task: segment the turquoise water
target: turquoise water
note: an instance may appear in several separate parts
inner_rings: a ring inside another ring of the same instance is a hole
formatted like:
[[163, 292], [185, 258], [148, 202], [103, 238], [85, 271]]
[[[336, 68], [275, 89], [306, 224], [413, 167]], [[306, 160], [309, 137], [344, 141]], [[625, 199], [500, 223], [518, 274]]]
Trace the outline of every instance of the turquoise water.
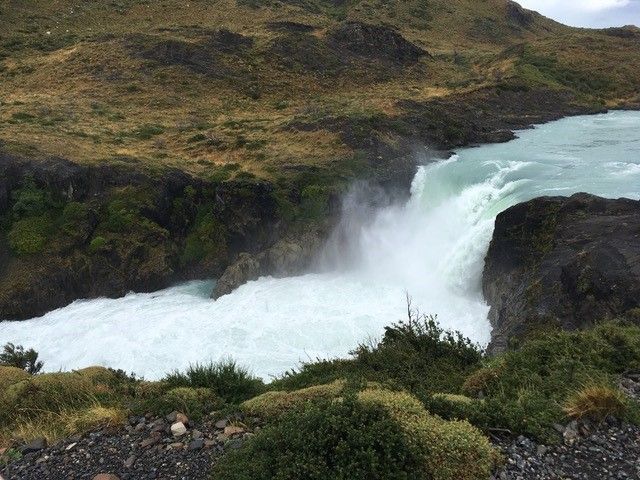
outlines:
[[508, 143], [461, 150], [449, 160], [421, 166], [413, 182], [411, 199], [404, 205], [397, 205], [375, 212], [365, 221], [343, 222], [349, 226], [346, 243], [325, 252], [335, 269], [285, 279], [261, 278], [214, 302], [209, 298], [212, 282], [193, 282], [150, 294], [130, 294], [123, 298], [80, 301], [26, 322], [0, 322], [0, 344], [10, 341], [39, 349], [48, 370], [68, 369], [101, 364], [132, 371], [154, 379], [174, 368], [182, 368], [193, 362], [232, 357], [267, 379], [297, 365], [303, 360], [344, 355], [359, 342], [381, 334], [385, 325], [403, 318], [406, 292], [422, 312], [438, 314], [442, 325], [460, 330], [478, 343], [487, 343], [490, 336], [486, 305], [480, 293], [481, 273], [496, 214], [514, 204], [542, 195], [567, 195], [583, 191], [607, 197], [640, 198], [640, 112], [616, 112], [604, 115], [569, 118], [520, 132], [518, 139]]

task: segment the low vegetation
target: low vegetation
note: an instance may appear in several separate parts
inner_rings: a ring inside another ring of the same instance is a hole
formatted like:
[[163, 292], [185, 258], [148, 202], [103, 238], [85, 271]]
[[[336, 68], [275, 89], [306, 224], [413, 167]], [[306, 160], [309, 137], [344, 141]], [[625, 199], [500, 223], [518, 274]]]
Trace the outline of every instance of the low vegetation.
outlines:
[[306, 364], [297, 372], [291, 372], [267, 385], [229, 360], [214, 364], [192, 366], [183, 372], [174, 372], [157, 382], [144, 381], [115, 370], [93, 367], [72, 372], [33, 374], [15, 366], [0, 366], [0, 443], [7, 446], [43, 435], [52, 441], [77, 432], [121, 423], [128, 415], [148, 413], [163, 415], [178, 409], [196, 420], [218, 410], [240, 412], [246, 421], [265, 425], [240, 449], [226, 455], [215, 468], [216, 478], [233, 480], [307, 477], [313, 479], [423, 478], [433, 480], [486, 479], [499, 459], [485, 435], [494, 430], [523, 434], [550, 443], [560, 440], [555, 425], [588, 418], [598, 423], [610, 416], [640, 424], [640, 405], [617, 388], [618, 380], [627, 371], [640, 369], [640, 327], [620, 321], [603, 323], [589, 330], [577, 332], [547, 332], [528, 339], [518, 349], [487, 359], [478, 348], [457, 333], [444, 331], [433, 318], [410, 311], [408, 320], [388, 327], [381, 341], [358, 347], [351, 358]]

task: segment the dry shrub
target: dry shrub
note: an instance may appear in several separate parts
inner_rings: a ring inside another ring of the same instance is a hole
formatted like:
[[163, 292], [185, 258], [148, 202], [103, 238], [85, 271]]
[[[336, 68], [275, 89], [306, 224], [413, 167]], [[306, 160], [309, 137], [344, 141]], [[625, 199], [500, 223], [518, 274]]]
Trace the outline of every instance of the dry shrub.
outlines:
[[608, 415], [620, 417], [627, 411], [627, 399], [623, 393], [618, 389], [605, 384], [591, 382], [587, 384], [580, 389], [569, 396], [565, 402], [563, 408], [564, 412], [570, 417], [576, 419], [588, 418], [600, 421], [604, 420]]

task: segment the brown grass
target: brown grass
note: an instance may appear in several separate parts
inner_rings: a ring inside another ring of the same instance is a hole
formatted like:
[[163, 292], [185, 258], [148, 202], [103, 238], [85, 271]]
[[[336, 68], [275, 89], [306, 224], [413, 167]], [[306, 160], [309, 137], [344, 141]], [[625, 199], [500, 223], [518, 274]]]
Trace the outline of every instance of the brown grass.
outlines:
[[563, 407], [564, 412], [570, 417], [576, 419], [588, 418], [600, 421], [604, 420], [609, 415], [618, 417], [625, 413], [627, 406], [627, 399], [623, 393], [617, 388], [613, 388], [608, 385], [599, 383], [589, 383], [568, 397]]

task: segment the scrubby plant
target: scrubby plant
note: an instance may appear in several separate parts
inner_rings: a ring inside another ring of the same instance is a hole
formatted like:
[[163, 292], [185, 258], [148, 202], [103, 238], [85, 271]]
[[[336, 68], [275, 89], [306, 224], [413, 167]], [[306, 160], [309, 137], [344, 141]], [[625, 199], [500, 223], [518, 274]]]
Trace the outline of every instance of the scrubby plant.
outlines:
[[327, 360], [304, 364], [300, 370], [287, 373], [281, 378], [272, 383], [273, 388], [286, 389], [299, 388], [320, 383], [326, 383], [338, 378], [362, 378], [369, 381], [386, 382], [402, 388], [414, 393], [427, 394], [439, 392], [457, 393], [466, 377], [479, 366], [482, 355], [481, 349], [458, 332], [449, 331], [440, 327], [436, 317], [422, 314], [412, 309], [409, 299], [407, 320], [386, 328], [381, 342], [363, 343], [353, 351], [351, 359]]
[[304, 478], [311, 480], [389, 480], [428, 479], [419, 470], [419, 460], [406, 440], [402, 432], [384, 409], [376, 405], [364, 405], [351, 398], [341, 402], [330, 402], [310, 403], [281, 417], [279, 421], [266, 427], [239, 450], [227, 454], [214, 466], [212, 478], [220, 480], [280, 480]]
[[236, 404], [262, 393], [265, 387], [263, 382], [249, 373], [247, 369], [237, 365], [235, 361], [229, 359], [216, 362], [211, 362], [207, 364], [194, 364], [188, 367], [185, 372], [175, 371], [162, 380], [171, 387], [209, 388], [219, 397], [232, 404]]
[[[616, 406], [618, 396], [615, 392], [600, 390], [584, 390], [584, 385], [614, 385], [617, 376], [628, 370], [640, 368], [640, 327], [613, 322], [600, 325], [590, 330], [575, 332], [553, 332], [539, 335], [526, 341], [518, 350], [507, 352], [497, 359], [489, 359], [485, 366], [470, 375], [464, 385], [464, 392], [482, 397], [482, 402], [475, 402], [463, 412], [463, 416], [482, 428], [500, 428], [533, 436], [545, 441], [553, 441], [559, 437], [552, 425], [566, 421], [568, 412], [577, 415], [581, 412], [597, 411], [600, 407], [588, 403], [602, 401], [624, 418], [637, 410], [632, 404], [626, 411]], [[460, 414], [460, 409], [449, 410], [449, 415]]]
[[571, 394], [564, 403], [563, 408], [564, 412], [570, 417], [576, 419], [588, 418], [600, 421], [604, 420], [608, 416], [620, 417], [626, 413], [628, 400], [620, 390], [609, 385], [595, 382], [589, 382], [576, 391]]
[[338, 380], [331, 383], [322, 385], [318, 385], [294, 391], [270, 391], [246, 401], [241, 405], [242, 409], [246, 414], [256, 416], [263, 418], [275, 418], [291, 411], [302, 407], [307, 403], [333, 399], [339, 397], [346, 385], [346, 381]]
[[[463, 421], [448, 422], [428, 413], [418, 399], [407, 393], [391, 391], [379, 385], [370, 383], [363, 385], [361, 391], [342, 381], [331, 384], [312, 387], [294, 392], [271, 392], [244, 403], [243, 408], [249, 414], [270, 417], [270, 424], [246, 447], [224, 460], [215, 472], [224, 479], [274, 478], [353, 479], [385, 479], [389, 478], [443, 480], [466, 480], [488, 478], [497, 456], [489, 442], [476, 428]], [[370, 416], [374, 412], [377, 418], [362, 417], [363, 412]]]
[[14, 222], [8, 234], [9, 245], [14, 252], [19, 255], [27, 255], [39, 253], [45, 248], [50, 233], [53, 227], [53, 224], [50, 217], [43, 215], [44, 216], [27, 217]]
[[0, 392], [4, 392], [10, 386], [20, 382], [29, 378], [30, 375], [23, 368], [19, 368], [14, 366], [4, 366], [0, 365]]
[[0, 353], [0, 365], [15, 367], [24, 370], [30, 374], [35, 374], [39, 372], [44, 365], [42, 361], [38, 361], [39, 354], [33, 349], [25, 350], [23, 346], [19, 345], [17, 346], [10, 342], [4, 345], [2, 353]]
[[179, 411], [186, 414], [189, 417], [197, 420], [208, 414], [214, 410], [221, 407], [223, 403], [221, 399], [214, 394], [210, 389], [205, 388], [178, 387], [169, 390], [160, 397], [152, 397], [149, 401], [144, 404], [148, 411], [161, 415], [165, 415], [173, 411]]
[[358, 394], [358, 400], [363, 403], [382, 406], [402, 429], [407, 438], [407, 443], [415, 447], [417, 456], [421, 459], [422, 467], [427, 474], [426, 478], [437, 480], [472, 480], [489, 478], [498, 455], [486, 437], [478, 430], [466, 421], [446, 421], [428, 413], [421, 402], [416, 398], [404, 392], [395, 392], [379, 388], [368, 388]]

